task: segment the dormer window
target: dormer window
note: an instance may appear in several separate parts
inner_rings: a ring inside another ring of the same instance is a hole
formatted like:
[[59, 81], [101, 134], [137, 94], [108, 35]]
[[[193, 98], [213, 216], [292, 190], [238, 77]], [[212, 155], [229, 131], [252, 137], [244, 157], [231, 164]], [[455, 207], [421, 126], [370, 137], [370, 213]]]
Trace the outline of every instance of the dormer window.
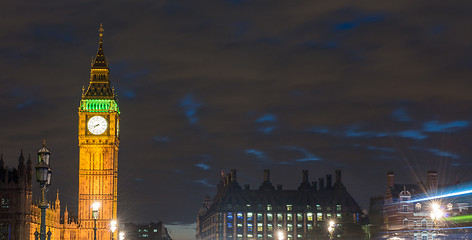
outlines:
[[417, 211], [421, 211], [421, 204], [420, 203], [416, 203], [415, 207]]

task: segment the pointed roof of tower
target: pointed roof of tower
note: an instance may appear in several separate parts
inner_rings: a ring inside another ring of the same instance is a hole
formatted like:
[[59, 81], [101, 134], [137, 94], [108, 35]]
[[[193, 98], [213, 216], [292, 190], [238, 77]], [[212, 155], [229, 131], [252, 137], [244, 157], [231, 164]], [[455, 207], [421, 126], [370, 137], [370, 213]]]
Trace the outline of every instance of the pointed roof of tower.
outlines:
[[99, 33], [99, 44], [96, 56], [95, 57], [92, 64], [92, 68], [108, 68], [108, 64], [104, 54], [103, 47], [103, 34], [104, 30], [103, 28], [103, 24], [100, 24]]
[[103, 33], [104, 31], [102, 23], [99, 29], [99, 44], [96, 56], [93, 59], [91, 68], [91, 72], [90, 83], [88, 87], [86, 92], [83, 97], [85, 99], [114, 99], [114, 92], [110, 86], [108, 64], [104, 54], [103, 45]]

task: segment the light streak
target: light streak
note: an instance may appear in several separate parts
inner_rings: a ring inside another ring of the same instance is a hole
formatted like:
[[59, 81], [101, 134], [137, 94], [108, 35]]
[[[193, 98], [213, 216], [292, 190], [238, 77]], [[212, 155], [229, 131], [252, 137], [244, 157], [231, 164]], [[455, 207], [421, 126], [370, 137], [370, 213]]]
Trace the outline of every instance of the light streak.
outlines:
[[408, 201], [407, 202], [411, 203], [425, 201], [437, 199], [444, 198], [452, 197], [457, 196], [463, 195], [470, 194], [472, 193], [472, 189], [469, 183], [468, 188], [470, 189], [464, 190], [459, 190], [455, 192], [451, 192], [443, 194], [428, 196], [430, 197], [421, 198]]

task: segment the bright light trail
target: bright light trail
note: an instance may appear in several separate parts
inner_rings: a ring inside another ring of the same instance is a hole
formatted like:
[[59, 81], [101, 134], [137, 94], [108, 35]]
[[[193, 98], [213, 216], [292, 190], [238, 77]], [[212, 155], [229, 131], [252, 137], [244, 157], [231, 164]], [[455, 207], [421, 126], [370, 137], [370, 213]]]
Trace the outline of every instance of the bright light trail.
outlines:
[[436, 199], [451, 197], [463, 195], [470, 194], [472, 193], [472, 188], [469, 183], [468, 185], [468, 189], [466, 190], [462, 190], [463, 188], [454, 192], [447, 193], [445, 194], [435, 195], [423, 198], [411, 200], [407, 202], [411, 203], [423, 201], [426, 201]]

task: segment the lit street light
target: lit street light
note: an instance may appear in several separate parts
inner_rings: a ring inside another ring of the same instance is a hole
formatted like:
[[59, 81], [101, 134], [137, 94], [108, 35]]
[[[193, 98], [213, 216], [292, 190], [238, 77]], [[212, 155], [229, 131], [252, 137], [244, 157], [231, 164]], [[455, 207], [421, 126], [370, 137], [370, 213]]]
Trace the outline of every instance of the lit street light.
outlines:
[[277, 239], [280, 240], [284, 240], [285, 234], [284, 236], [284, 231], [280, 230], [278, 231], [277, 232]]
[[94, 220], [94, 229], [93, 227], [94, 233], [94, 240], [97, 240], [96, 236], [97, 230], [97, 220], [99, 216], [99, 214], [100, 202], [94, 202], [92, 205], [92, 217]]
[[114, 240], [114, 233], [117, 228], [117, 221], [115, 220], [111, 220], [110, 225], [111, 236], [111, 240]]
[[330, 220], [328, 224], [328, 231], [330, 235], [330, 239], [333, 239], [333, 233], [335, 229], [335, 222], [332, 220]]
[[124, 240], [125, 238], [125, 234], [122, 230], [119, 234], [119, 240]]
[[[40, 232], [38, 235], [37, 230], [35, 234], [36, 240], [39, 234], [39, 240], [46, 240], [46, 223], [45, 225], [46, 210], [49, 206], [45, 198], [46, 191], [46, 187], [51, 184], [51, 179], [52, 171], [49, 166], [50, 151], [46, 148], [45, 141], [43, 141], [43, 146], [38, 152], [38, 158], [39, 162], [35, 165], [36, 173], [36, 179], [38, 183], [39, 181], [41, 192], [41, 201], [38, 206], [41, 210], [41, 219]], [[47, 234], [49, 240], [51, 235], [50, 230]]]

